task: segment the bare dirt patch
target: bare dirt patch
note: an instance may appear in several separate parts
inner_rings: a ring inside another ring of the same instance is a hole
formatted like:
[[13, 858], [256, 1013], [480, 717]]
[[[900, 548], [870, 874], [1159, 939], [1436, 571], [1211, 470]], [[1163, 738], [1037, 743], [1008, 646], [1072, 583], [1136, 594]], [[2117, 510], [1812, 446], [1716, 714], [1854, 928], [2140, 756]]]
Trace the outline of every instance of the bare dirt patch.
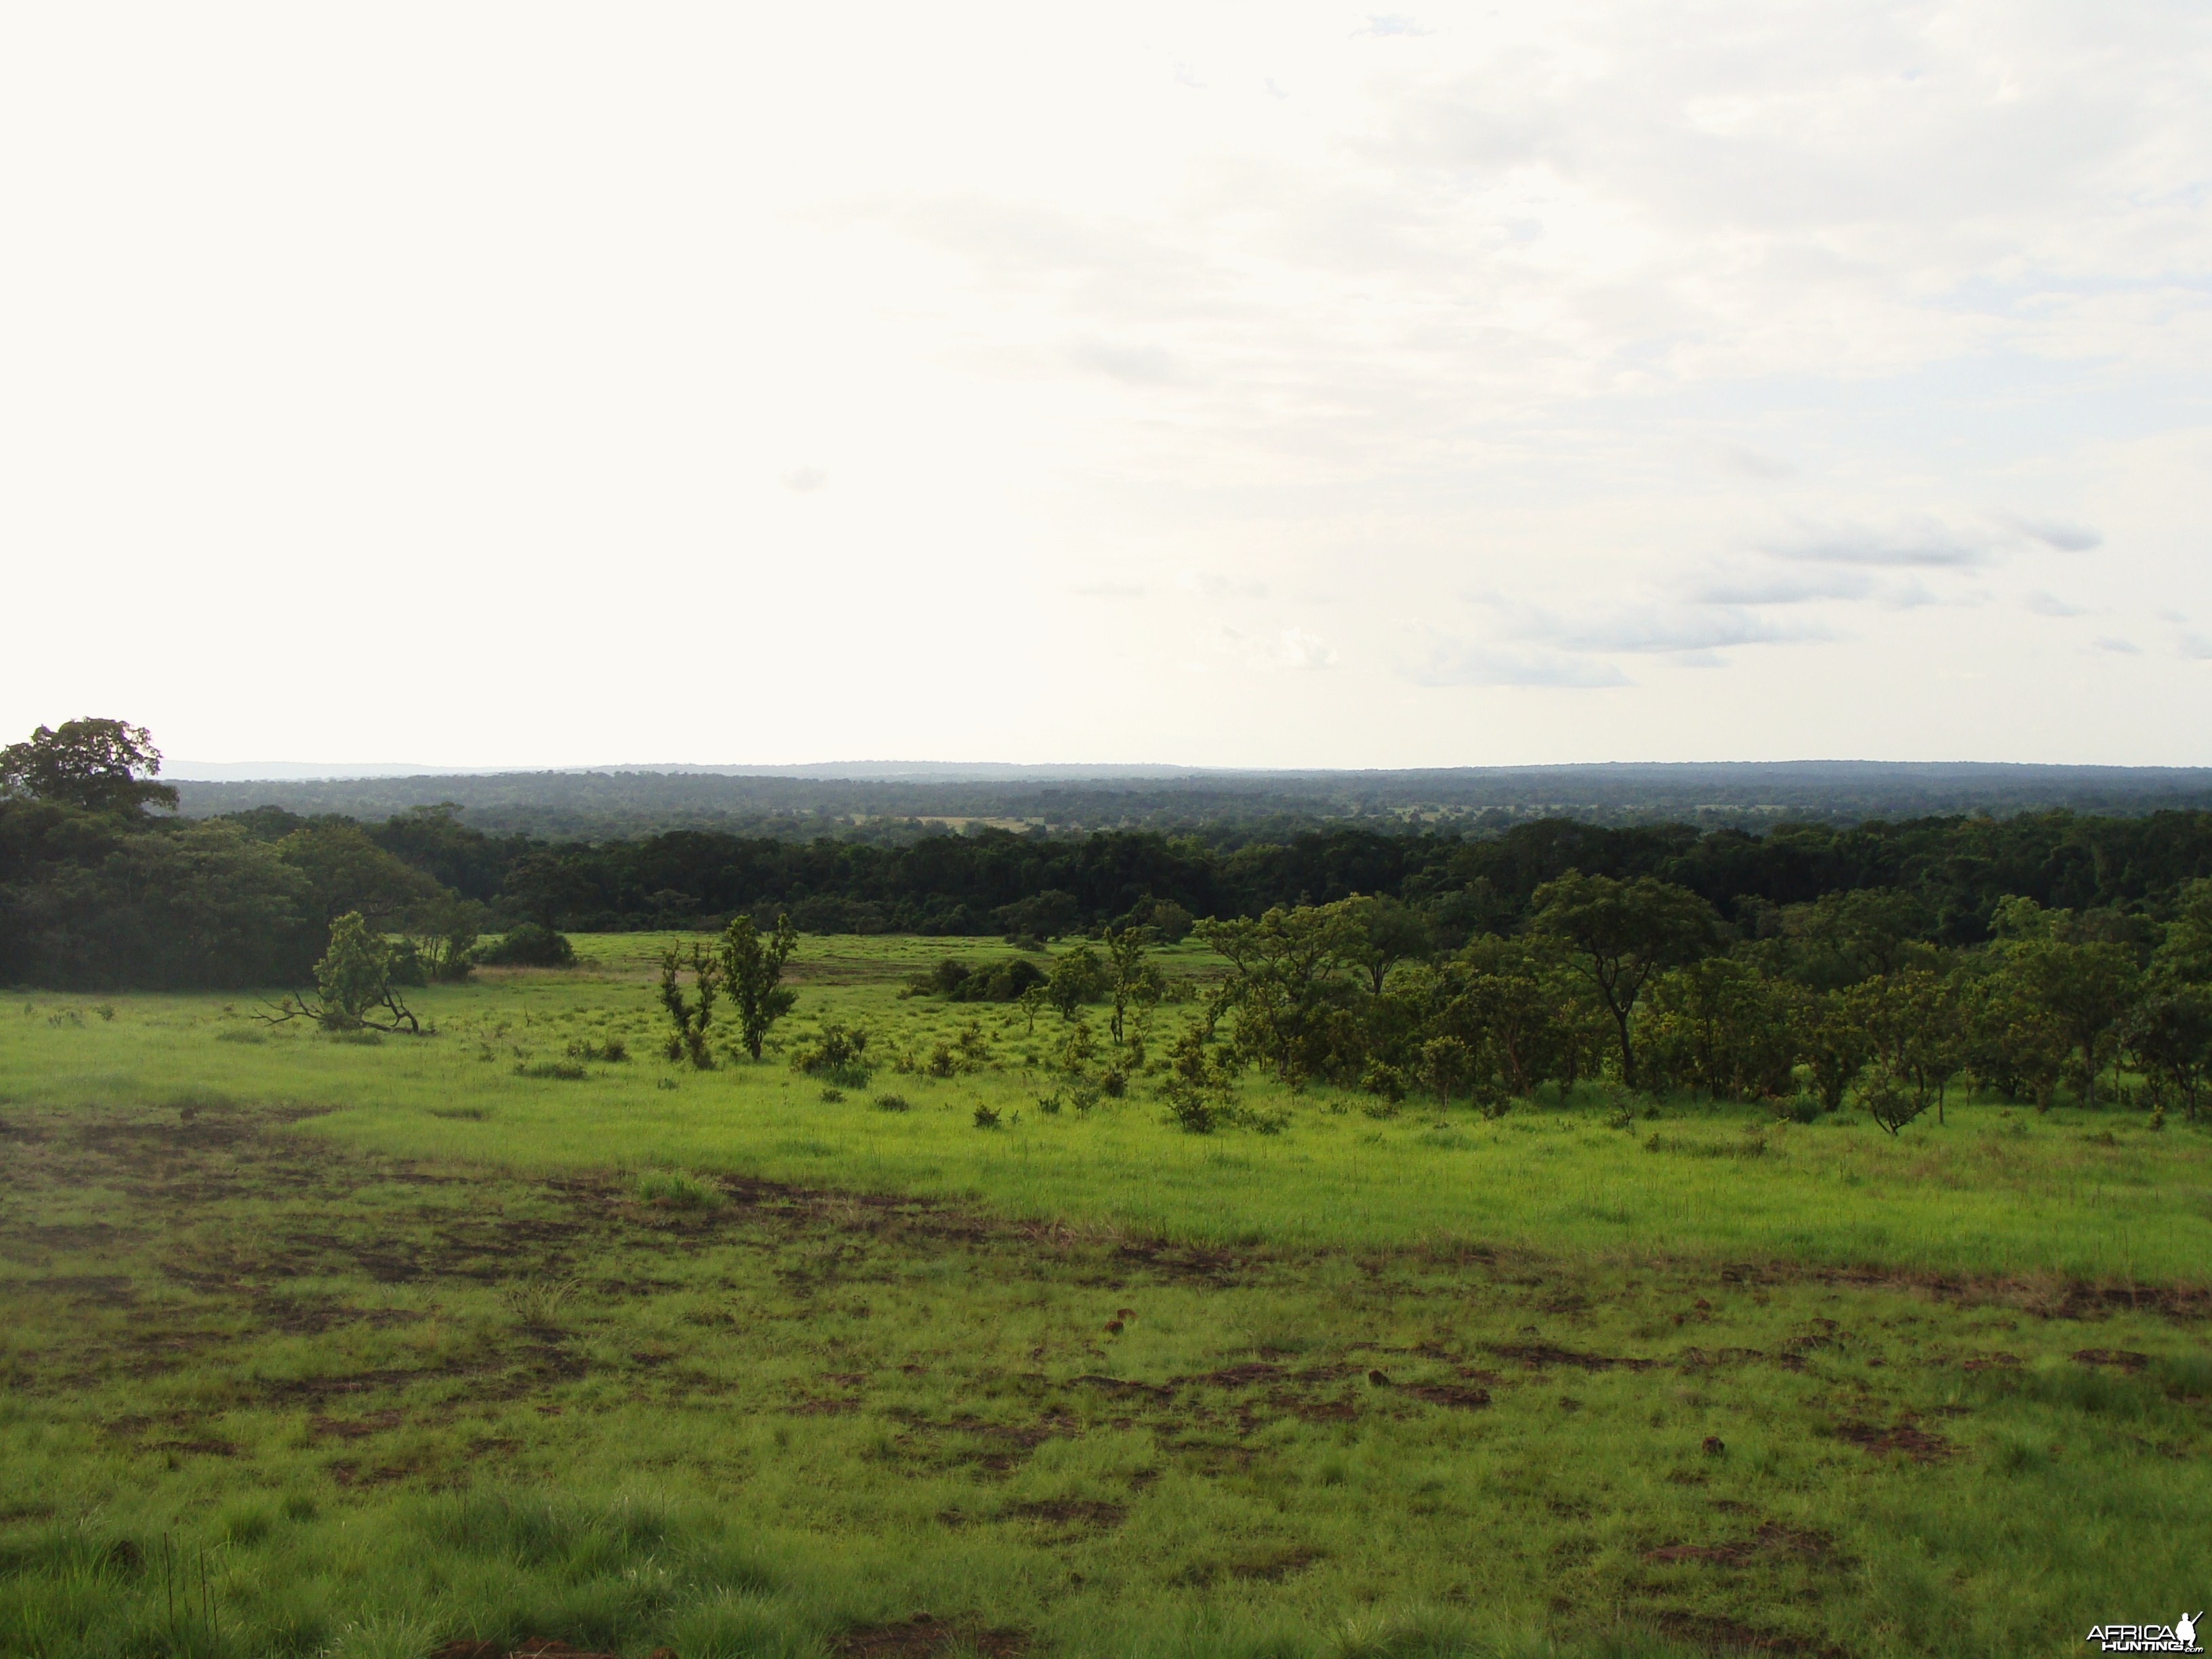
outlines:
[[1027, 1650], [1030, 1641], [1026, 1632], [1008, 1629], [983, 1629], [965, 1622], [939, 1620], [922, 1612], [902, 1622], [854, 1627], [830, 1638], [829, 1650], [840, 1659], [931, 1659], [961, 1644], [986, 1659], [1017, 1659]]
[[1899, 1451], [1915, 1462], [1931, 1463], [1946, 1460], [1954, 1454], [1955, 1447], [1942, 1437], [1921, 1430], [1910, 1423], [1901, 1422], [1887, 1429], [1859, 1422], [1846, 1422], [1837, 1425], [1836, 1437], [1877, 1455]]
[[1605, 1355], [1571, 1350], [1544, 1341], [1484, 1345], [1486, 1351], [1502, 1358], [1515, 1359], [1529, 1370], [1540, 1370], [1553, 1366], [1568, 1366], [1594, 1372], [1621, 1368], [1634, 1371], [1650, 1370], [1656, 1362], [1648, 1358]]

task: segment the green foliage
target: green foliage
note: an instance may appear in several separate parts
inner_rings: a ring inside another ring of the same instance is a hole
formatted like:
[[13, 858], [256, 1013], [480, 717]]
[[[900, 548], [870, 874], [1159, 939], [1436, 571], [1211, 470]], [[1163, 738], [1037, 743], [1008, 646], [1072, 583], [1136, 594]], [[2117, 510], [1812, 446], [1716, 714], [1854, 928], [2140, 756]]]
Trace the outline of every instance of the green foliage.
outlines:
[[1285, 1081], [1297, 1081], [1328, 1069], [1335, 1027], [1328, 1016], [1348, 1006], [1354, 988], [1340, 975], [1364, 946], [1365, 936], [1348, 901], [1326, 906], [1272, 908], [1257, 920], [1214, 921], [1200, 925], [1199, 936], [1230, 963], [1231, 971], [1217, 988], [1212, 1012], [1234, 1018], [1234, 1048], [1239, 1058], [1266, 1065]]
[[687, 1060], [696, 1070], [711, 1070], [715, 1063], [707, 1041], [714, 1008], [720, 987], [721, 967], [718, 960], [695, 942], [690, 948], [689, 961], [693, 988], [687, 995], [681, 981], [686, 963], [673, 946], [662, 954], [659, 1000], [672, 1030], [665, 1043], [665, 1056], [672, 1061]]
[[773, 934], [763, 939], [750, 915], [740, 915], [726, 924], [720, 946], [721, 983], [737, 1012], [742, 1042], [751, 1060], [759, 1061], [766, 1038], [772, 1027], [796, 1002], [795, 992], [779, 985], [784, 964], [797, 946], [797, 936], [787, 917], [779, 915]]
[[958, 958], [939, 958], [927, 973], [915, 976], [908, 984], [915, 994], [939, 996], [953, 1002], [1020, 1002], [1030, 1007], [1032, 992], [1040, 1002], [1048, 979], [1045, 971], [1026, 958], [1014, 957], [978, 970]]
[[1644, 986], [1663, 969], [1695, 959], [1713, 949], [1717, 921], [1705, 900], [1683, 888], [1645, 876], [1628, 882], [1571, 872], [1540, 887], [1532, 895], [1532, 928], [1567, 945], [1574, 967], [1595, 986], [1617, 1024], [1623, 1081], [1632, 1089], [1638, 1085], [1637, 1060], [1630, 1019]]
[[718, 1207], [724, 1200], [720, 1188], [685, 1170], [664, 1170], [645, 1171], [635, 1179], [635, 1190], [640, 1200], [672, 1209], [696, 1210]]
[[1203, 1025], [1193, 1025], [1178, 1038], [1166, 1054], [1166, 1073], [1162, 1087], [1172, 1121], [1187, 1133], [1210, 1133], [1230, 1120], [1235, 1109], [1236, 1070], [1232, 1058], [1211, 1042], [1211, 1032]]
[[325, 939], [307, 878], [271, 849], [226, 823], [181, 822], [133, 830], [121, 818], [41, 802], [0, 799], [0, 979], [51, 986], [182, 988], [249, 988], [300, 982], [308, 973]]
[[793, 1068], [807, 1075], [819, 1077], [839, 1086], [855, 1089], [866, 1087], [873, 1070], [866, 1054], [871, 1036], [866, 1029], [834, 1020], [824, 1020], [815, 1042], [798, 1050], [793, 1060]]
[[161, 770], [161, 757], [147, 729], [113, 719], [88, 717], [64, 721], [58, 730], [40, 725], [27, 739], [0, 749], [0, 795], [28, 798], [97, 813], [137, 818], [150, 805], [175, 810], [179, 799], [175, 787], [150, 781]]
[[1082, 1005], [1097, 1000], [1106, 988], [1109, 981], [1106, 970], [1095, 951], [1087, 945], [1079, 944], [1056, 957], [1045, 989], [1048, 1001], [1064, 1019], [1074, 1021]]
[[331, 923], [327, 949], [313, 967], [319, 999], [299, 994], [287, 995], [261, 1018], [277, 1025], [298, 1018], [312, 1019], [327, 1031], [342, 1034], [407, 1031], [420, 1034], [421, 1024], [402, 1000], [392, 975], [394, 949], [385, 938], [370, 931], [362, 915], [348, 913]]
[[565, 968], [575, 965], [574, 945], [567, 937], [538, 922], [525, 922], [509, 929], [491, 945], [476, 951], [474, 960], [488, 965]]

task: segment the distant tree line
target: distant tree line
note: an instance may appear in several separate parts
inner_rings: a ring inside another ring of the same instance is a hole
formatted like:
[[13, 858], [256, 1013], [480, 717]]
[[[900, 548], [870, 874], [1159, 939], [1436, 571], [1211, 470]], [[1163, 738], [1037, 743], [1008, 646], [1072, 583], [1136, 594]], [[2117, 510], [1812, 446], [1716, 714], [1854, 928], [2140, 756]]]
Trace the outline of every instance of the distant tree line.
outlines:
[[118, 720], [84, 720], [0, 750], [0, 981], [63, 986], [215, 987], [300, 983], [328, 947], [331, 922], [349, 914], [402, 942], [398, 973], [430, 978], [462, 970], [480, 933], [504, 932], [532, 959], [558, 959], [558, 930], [720, 929], [741, 915], [769, 929], [783, 914], [800, 933], [907, 933], [1047, 939], [1142, 923], [1172, 939], [1201, 918], [1226, 923], [1362, 898], [1389, 902], [1409, 957], [1448, 957], [1486, 939], [1522, 940], [1564, 878], [1659, 884], [1696, 898], [1735, 951], [1782, 952], [1804, 907], [1865, 893], [1910, 908], [1915, 943], [1952, 952], [2000, 940], [2018, 901], [2075, 917], [2067, 927], [2157, 932], [2179, 915], [2187, 884], [2212, 876], [2212, 812], [2179, 810], [2113, 818], [2053, 811], [2003, 818], [1942, 817], [1852, 825], [1782, 824], [1762, 834], [1669, 824], [1604, 827], [1559, 817], [1467, 835], [1340, 827], [1224, 848], [1196, 836], [1121, 830], [1066, 839], [986, 828], [892, 845], [749, 837], [689, 829], [602, 842], [556, 842], [475, 830], [452, 805], [422, 806], [372, 823], [264, 806], [215, 819], [175, 818], [149, 734]]

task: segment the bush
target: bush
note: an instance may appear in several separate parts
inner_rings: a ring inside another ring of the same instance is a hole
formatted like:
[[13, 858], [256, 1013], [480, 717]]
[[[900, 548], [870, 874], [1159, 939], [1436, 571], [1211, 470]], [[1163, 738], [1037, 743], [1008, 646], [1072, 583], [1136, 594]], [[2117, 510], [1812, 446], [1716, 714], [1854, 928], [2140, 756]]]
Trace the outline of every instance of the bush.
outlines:
[[963, 962], [951, 957], [939, 961], [927, 974], [916, 975], [908, 982], [908, 994], [939, 996], [954, 1002], [1012, 1002], [1019, 1000], [1024, 990], [1047, 983], [1047, 975], [1032, 962], [1018, 957], [983, 969], [972, 969]]
[[625, 1040], [618, 1036], [610, 1036], [601, 1040], [583, 1039], [569, 1042], [565, 1051], [572, 1059], [612, 1063], [626, 1062], [629, 1059]]
[[1000, 1115], [995, 1109], [985, 1103], [979, 1103], [974, 1107], [973, 1120], [975, 1127], [983, 1129], [995, 1129], [1000, 1125]]
[[864, 1029], [847, 1027], [836, 1021], [823, 1023], [817, 1042], [810, 1047], [803, 1048], [793, 1056], [793, 1067], [805, 1074], [818, 1077], [836, 1086], [854, 1089], [866, 1088], [873, 1069], [865, 1054], [870, 1036]]
[[508, 931], [493, 944], [477, 951], [477, 962], [489, 965], [564, 968], [574, 965], [576, 960], [572, 942], [564, 935], [538, 923], [526, 923]]
[[876, 1097], [872, 1103], [877, 1110], [890, 1112], [904, 1112], [910, 1109], [909, 1103], [902, 1096], [894, 1092], [888, 1092]]

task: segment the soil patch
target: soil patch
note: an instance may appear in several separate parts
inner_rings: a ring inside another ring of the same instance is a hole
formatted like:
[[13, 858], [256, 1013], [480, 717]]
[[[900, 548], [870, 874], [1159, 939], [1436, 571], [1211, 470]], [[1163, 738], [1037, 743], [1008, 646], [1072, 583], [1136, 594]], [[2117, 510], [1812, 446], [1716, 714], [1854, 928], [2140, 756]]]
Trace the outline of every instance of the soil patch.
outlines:
[[842, 1659], [931, 1659], [960, 1644], [986, 1659], [1018, 1659], [1029, 1647], [1027, 1633], [1010, 1629], [979, 1629], [970, 1625], [938, 1620], [925, 1613], [902, 1622], [854, 1627], [830, 1639], [830, 1651]]
[[2070, 1358], [2076, 1364], [2113, 1367], [2130, 1374], [2139, 1372], [2150, 1364], [2150, 1355], [2131, 1351], [2096, 1348], [2087, 1348], [2074, 1352]]
[[1762, 1559], [1796, 1559], [1817, 1562], [1835, 1558], [1834, 1540], [1825, 1533], [1771, 1522], [1761, 1525], [1751, 1538], [1709, 1547], [1679, 1542], [1645, 1552], [1644, 1559], [1651, 1562], [1706, 1561], [1729, 1566], [1743, 1566]]
[[1063, 1525], [1109, 1529], [1120, 1526], [1126, 1517], [1126, 1505], [1110, 1501], [1098, 1500], [1062, 1499], [1018, 1503], [1010, 1506], [1005, 1512], [1009, 1517]]
[[1712, 1653], [1765, 1653], [1811, 1656], [1813, 1659], [1850, 1659], [1845, 1650], [1809, 1637], [1754, 1626], [1732, 1618], [1668, 1610], [1648, 1615], [1669, 1635]]
[[1589, 1371], [1604, 1371], [1618, 1367], [1637, 1371], [1650, 1369], [1656, 1362], [1648, 1358], [1603, 1355], [1571, 1350], [1547, 1342], [1534, 1342], [1485, 1345], [1486, 1351], [1504, 1358], [1516, 1359], [1528, 1369], [1539, 1370], [1555, 1365], [1571, 1366]]
[[1847, 1422], [1838, 1425], [1836, 1437], [1876, 1455], [1901, 1451], [1914, 1462], [1926, 1463], [1943, 1461], [1952, 1455], [1956, 1449], [1942, 1437], [1924, 1431], [1908, 1423], [1900, 1423], [1887, 1430], [1864, 1423]]

